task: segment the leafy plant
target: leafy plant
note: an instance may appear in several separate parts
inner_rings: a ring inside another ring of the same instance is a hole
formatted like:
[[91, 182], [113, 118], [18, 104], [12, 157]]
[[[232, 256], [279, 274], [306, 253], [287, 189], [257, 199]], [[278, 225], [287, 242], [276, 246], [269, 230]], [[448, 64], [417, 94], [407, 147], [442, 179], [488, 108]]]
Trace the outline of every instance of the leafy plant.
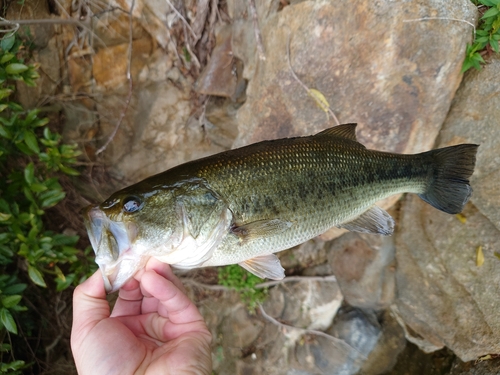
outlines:
[[60, 135], [50, 131], [47, 125], [49, 121], [47, 117], [41, 117], [39, 109], [25, 110], [22, 106], [11, 99], [15, 91], [13, 80], [21, 81], [30, 86], [35, 85], [35, 81], [38, 77], [37, 66], [25, 63], [25, 51], [22, 41], [13, 35], [0, 41], [0, 271], [0, 315], [1, 361], [0, 374], [18, 374], [23, 369], [30, 366], [19, 360], [3, 362], [4, 353], [9, 353], [13, 360], [15, 348], [3, 341], [11, 334], [17, 334], [19, 322], [23, 323], [23, 319], [15, 317], [29, 309], [22, 303], [23, 295], [28, 285], [25, 281], [29, 280], [39, 287], [49, 287], [58, 292], [79, 281], [92, 271], [82, 264], [77, 255], [82, 252], [75, 247], [79, 237], [56, 233], [46, 229], [43, 219], [46, 210], [54, 206], [66, 196], [59, 182], [57, 172], [73, 176], [78, 175], [78, 171], [72, 167], [79, 154], [75, 145], [62, 144]]
[[499, 52], [500, 28], [500, 0], [477, 0], [474, 4], [486, 6], [487, 9], [482, 16], [478, 25], [475, 38], [473, 44], [467, 46], [466, 55], [462, 68], [462, 73], [473, 67], [480, 71], [481, 67], [481, 64], [484, 64], [484, 60], [481, 54], [482, 50], [489, 49], [497, 53]]
[[250, 311], [254, 311], [257, 306], [264, 301], [267, 296], [268, 292], [267, 288], [261, 288], [257, 289], [255, 285], [262, 283], [264, 280], [247, 271], [238, 265], [228, 265], [230, 266], [220, 267], [218, 271], [218, 278], [219, 284], [236, 290], [240, 293], [241, 300], [245, 303]]

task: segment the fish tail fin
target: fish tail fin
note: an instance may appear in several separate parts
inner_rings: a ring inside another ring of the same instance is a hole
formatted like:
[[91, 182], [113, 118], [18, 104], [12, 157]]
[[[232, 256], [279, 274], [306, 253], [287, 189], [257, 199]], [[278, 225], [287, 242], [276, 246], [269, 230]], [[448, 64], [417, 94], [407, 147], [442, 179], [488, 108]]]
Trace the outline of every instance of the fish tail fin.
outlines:
[[454, 214], [461, 212], [464, 206], [469, 199], [472, 193], [468, 178], [471, 176], [474, 170], [478, 145], [472, 144], [463, 144], [430, 151], [427, 154], [432, 158], [434, 166], [434, 172], [431, 177], [426, 191], [419, 195], [422, 199], [436, 208], [447, 213]]

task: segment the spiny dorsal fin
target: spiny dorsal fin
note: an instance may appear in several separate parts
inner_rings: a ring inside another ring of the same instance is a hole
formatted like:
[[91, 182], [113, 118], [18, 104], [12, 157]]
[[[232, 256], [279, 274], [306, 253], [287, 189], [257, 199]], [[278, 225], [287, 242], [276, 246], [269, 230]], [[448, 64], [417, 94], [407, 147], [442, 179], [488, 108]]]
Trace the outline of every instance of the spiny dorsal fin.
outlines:
[[314, 136], [332, 136], [344, 138], [357, 142], [355, 130], [357, 125], [356, 123], [350, 123], [348, 124], [344, 124], [329, 128], [318, 133]]

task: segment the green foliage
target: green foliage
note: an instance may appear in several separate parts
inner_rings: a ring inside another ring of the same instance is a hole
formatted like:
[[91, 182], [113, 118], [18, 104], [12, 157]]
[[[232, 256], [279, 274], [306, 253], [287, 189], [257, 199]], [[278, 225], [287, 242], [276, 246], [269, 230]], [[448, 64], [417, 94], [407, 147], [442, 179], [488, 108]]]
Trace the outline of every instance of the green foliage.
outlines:
[[[77, 255], [82, 253], [75, 246], [79, 238], [46, 230], [43, 219], [46, 210], [54, 206], [66, 196], [59, 182], [57, 172], [73, 176], [78, 175], [78, 171], [72, 167], [79, 153], [74, 145], [61, 144], [61, 135], [49, 131], [47, 118], [40, 116], [40, 109], [27, 110], [11, 99], [15, 90], [14, 80], [22, 81], [29, 86], [34, 86], [38, 74], [35, 65], [27, 65], [22, 57], [24, 49], [21, 39], [11, 36], [0, 41], [0, 337], [3, 341], [10, 334], [18, 334], [18, 322], [24, 323], [19, 315], [28, 310], [22, 302], [24, 292], [28, 285], [29, 280], [38, 287], [49, 287], [58, 292], [77, 282], [91, 271], [81, 263]], [[2, 342], [0, 374], [20, 374], [27, 365], [22, 361], [3, 362], [4, 353], [14, 353], [15, 348]], [[16, 358], [13, 354], [9, 358]]]
[[255, 288], [256, 285], [262, 283], [264, 280], [247, 271], [238, 265], [237, 264], [218, 268], [218, 278], [219, 284], [236, 290], [240, 293], [241, 300], [245, 303], [250, 311], [254, 311], [257, 306], [264, 301], [267, 296], [268, 292], [267, 288], [263, 288], [259, 289]]
[[481, 52], [486, 49], [490, 49], [498, 54], [499, 50], [500, 30], [500, 0], [476, 0], [475, 4], [487, 7], [486, 10], [480, 20], [478, 26], [473, 44], [467, 46], [466, 55], [462, 68], [462, 73], [473, 67], [479, 70], [484, 62]]

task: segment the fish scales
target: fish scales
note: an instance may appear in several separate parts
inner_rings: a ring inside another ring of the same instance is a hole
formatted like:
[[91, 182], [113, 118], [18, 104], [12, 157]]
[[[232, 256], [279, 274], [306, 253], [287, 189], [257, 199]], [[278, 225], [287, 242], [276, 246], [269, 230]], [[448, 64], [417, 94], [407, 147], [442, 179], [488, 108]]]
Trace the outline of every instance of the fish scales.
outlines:
[[266, 141], [182, 164], [117, 192], [101, 204], [88, 207], [84, 213], [85, 223], [109, 292], [116, 290], [152, 256], [181, 268], [202, 267], [237, 263], [259, 276], [277, 279], [284, 277], [284, 272], [275, 253], [306, 241], [335, 226], [357, 231], [390, 235], [395, 225], [391, 216], [375, 205], [377, 201], [398, 193], [415, 193], [438, 209], [450, 213], [460, 212], [472, 193], [468, 180], [474, 169], [477, 145], [459, 145], [413, 155], [402, 155], [365, 149], [355, 138], [355, 124], [347, 124], [325, 130], [313, 136]]
[[232, 153], [221, 155], [219, 160], [207, 160], [207, 164], [195, 171], [197, 177], [205, 179], [209, 184], [228, 204], [235, 217], [236, 223], [240, 225], [255, 221], [276, 218], [292, 222], [295, 229], [272, 237], [237, 246], [230, 238], [217, 250], [205, 265], [223, 265], [229, 256], [234, 263], [239, 263], [250, 255], [257, 256], [290, 248], [318, 235], [335, 226], [358, 216], [378, 201], [394, 194], [405, 192], [419, 193], [424, 191], [431, 164], [424, 155], [398, 155], [368, 150], [357, 143], [340, 139], [318, 140], [312, 137], [298, 139], [266, 142], [259, 151], [253, 150], [249, 153], [244, 150], [239, 154]]

